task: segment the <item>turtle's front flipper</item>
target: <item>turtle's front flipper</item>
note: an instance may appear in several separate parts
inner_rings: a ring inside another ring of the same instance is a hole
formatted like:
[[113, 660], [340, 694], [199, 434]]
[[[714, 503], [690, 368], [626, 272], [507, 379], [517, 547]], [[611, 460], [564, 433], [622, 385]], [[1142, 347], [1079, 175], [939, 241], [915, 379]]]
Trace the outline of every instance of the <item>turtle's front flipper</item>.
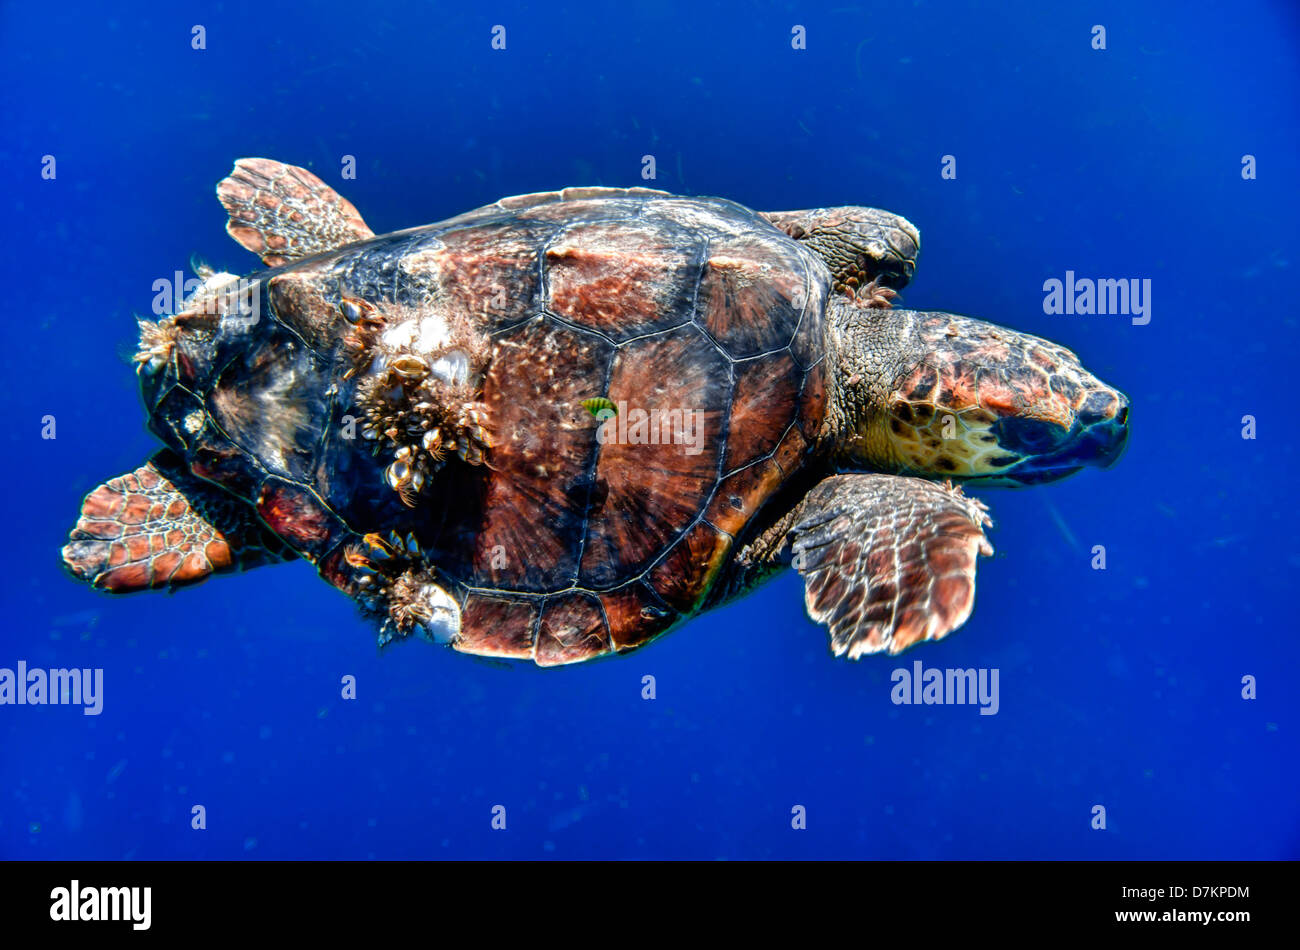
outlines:
[[915, 478], [882, 475], [852, 474], [834, 476], [817, 484], [795, 508], [739, 555], [743, 566], [756, 568], [789, 560], [805, 579], [807, 612], [813, 620], [828, 627], [834, 654], [852, 657], [884, 651], [894, 655], [922, 640], [941, 638], [967, 621], [973, 606], [977, 555], [993, 553], [982, 527], [990, 522], [984, 505], [955, 488]]
[[195, 584], [212, 575], [290, 559], [294, 556], [263, 528], [251, 508], [219, 489], [193, 476], [174, 453], [164, 449], [136, 471], [114, 478], [94, 489], [83, 501], [80, 518], [62, 552], [63, 563], [74, 575], [98, 589], [118, 593]]
[[834, 290], [847, 296], [862, 298], [865, 305], [887, 307], [894, 294], [888, 288], [901, 289], [911, 280], [919, 251], [920, 239], [918, 230], [903, 217], [881, 209], [847, 206], [821, 209], [762, 213], [764, 218], [822, 258], [831, 272]]

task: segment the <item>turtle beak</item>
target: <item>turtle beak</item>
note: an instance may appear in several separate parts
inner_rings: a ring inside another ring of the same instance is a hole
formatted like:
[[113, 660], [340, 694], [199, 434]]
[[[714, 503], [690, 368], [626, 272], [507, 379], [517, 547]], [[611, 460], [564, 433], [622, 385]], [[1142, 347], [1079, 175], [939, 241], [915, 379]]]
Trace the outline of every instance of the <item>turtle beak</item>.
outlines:
[[1003, 477], [1021, 485], [1032, 485], [1057, 480], [1089, 466], [1107, 469], [1116, 464], [1126, 448], [1129, 436], [1130, 402], [1124, 394], [1094, 380], [1095, 387], [1075, 413], [1071, 424], [1067, 427], [1037, 419], [1014, 416], [1001, 418], [992, 428], [1003, 450], [1024, 456], [1024, 460], [1003, 473]]
[[1084, 424], [1086, 431], [1085, 439], [1091, 443], [1092, 464], [1105, 469], [1111, 468], [1122, 456], [1128, 444], [1130, 406], [1128, 398], [1116, 390], [1117, 404], [1110, 412], [1104, 412], [1090, 420], [1081, 412], [1079, 421]]

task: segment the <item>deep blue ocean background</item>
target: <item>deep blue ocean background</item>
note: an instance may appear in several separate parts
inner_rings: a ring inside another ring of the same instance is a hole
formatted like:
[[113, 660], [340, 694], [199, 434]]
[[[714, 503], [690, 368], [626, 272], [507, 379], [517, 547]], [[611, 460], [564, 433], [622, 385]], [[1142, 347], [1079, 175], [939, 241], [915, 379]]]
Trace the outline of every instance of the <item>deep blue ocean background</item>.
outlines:
[[[0, 706], [0, 858], [1279, 858], [1300, 856], [1296, 479], [1300, 135], [1300, 12], [1293, 2], [900, 3], [591, 5], [291, 4], [231, 1], [214, 4], [9, 3], [0, 8], [5, 311], [0, 349], [5, 542], [0, 544], [1, 666], [103, 667], [106, 705], [98, 718], [64, 706]], [[997, 520], [973, 618], [952, 637], [893, 659], [836, 660], [802, 609], [802, 585], [793, 573], [629, 656], [557, 670], [496, 666], [416, 642], [378, 654], [371, 631], [305, 562], [218, 579], [192, 590], [114, 600], [63, 575], [57, 557], [84, 493], [153, 452], [131, 366], [136, 314], [150, 311], [152, 284], [199, 257], [237, 273], [259, 266], [227, 237], [213, 186], [241, 156], [266, 156], [309, 167], [352, 200], [377, 233], [429, 223], [508, 195], [576, 184], [647, 185], [772, 209], [863, 203], [901, 212], [921, 228], [924, 249], [905, 306], [965, 312], [1060, 341], [1133, 400], [1132, 443], [1120, 465], [1031, 491], [979, 490]], [[990, 717], [969, 706], [894, 706], [889, 673], [918, 659], [928, 666], [999, 668], [1002, 708]], [[1151, 278], [1153, 319], [1044, 315], [1042, 282], [1070, 270], [1081, 276]], [[640, 180], [644, 154], [657, 156], [657, 180]], [[356, 156], [357, 179], [340, 180], [341, 156]], [[493, 805], [507, 807], [507, 830], [489, 827]], [[206, 51], [191, 50], [192, 25], [206, 26]], [[1107, 27], [1107, 50], [1091, 49], [1093, 24]], [[357, 677], [357, 700], [340, 698], [342, 676]], [[506, 26], [507, 50], [490, 49], [493, 25]], [[207, 830], [190, 829], [194, 804], [207, 808]], [[791, 49], [793, 25], [807, 27], [807, 50]], [[1107, 570], [1090, 568], [1094, 544], [1106, 546]], [[1257, 677], [1258, 699], [1242, 699], [1242, 677]], [[793, 806], [806, 806], [807, 830], [791, 829]], [[656, 676], [657, 699], [640, 698], [644, 675]], [[44, 415], [57, 418], [57, 439], [40, 438]], [[1258, 179], [1241, 177], [1245, 154], [1257, 157]], [[40, 177], [45, 154], [57, 158], [57, 179]], [[1091, 828], [1094, 805], [1106, 807], [1107, 829]], [[956, 180], [939, 176], [947, 154], [957, 158]], [[1244, 415], [1257, 419], [1257, 439], [1242, 439]]]

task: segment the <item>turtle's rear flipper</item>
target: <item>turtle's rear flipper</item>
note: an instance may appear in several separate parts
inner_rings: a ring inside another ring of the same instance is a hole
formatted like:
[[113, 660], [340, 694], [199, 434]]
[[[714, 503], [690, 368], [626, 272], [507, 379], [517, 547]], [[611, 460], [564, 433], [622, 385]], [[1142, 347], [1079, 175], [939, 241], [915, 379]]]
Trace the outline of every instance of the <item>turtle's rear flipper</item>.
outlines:
[[284, 560], [293, 557], [270, 536], [247, 505], [191, 474], [173, 452], [164, 450], [133, 472], [112, 479], [93, 490], [83, 501], [80, 518], [62, 552], [63, 563], [74, 575], [98, 589], [116, 593], [193, 585], [212, 575]]
[[309, 171], [269, 159], [245, 158], [237, 161], [230, 175], [217, 185], [217, 196], [230, 215], [226, 230], [241, 245], [262, 257], [264, 263], [271, 267], [375, 236], [353, 205]]
[[993, 554], [982, 527], [989, 522], [983, 503], [963, 495], [959, 489], [915, 478], [884, 475], [849, 474], [830, 477], [816, 485], [800, 503], [741, 554], [741, 564], [755, 569], [788, 558], [805, 580], [805, 605], [811, 619], [828, 627], [833, 653], [853, 657], [884, 651], [894, 655], [921, 640], [940, 639], [966, 622], [974, 603], [976, 558]]

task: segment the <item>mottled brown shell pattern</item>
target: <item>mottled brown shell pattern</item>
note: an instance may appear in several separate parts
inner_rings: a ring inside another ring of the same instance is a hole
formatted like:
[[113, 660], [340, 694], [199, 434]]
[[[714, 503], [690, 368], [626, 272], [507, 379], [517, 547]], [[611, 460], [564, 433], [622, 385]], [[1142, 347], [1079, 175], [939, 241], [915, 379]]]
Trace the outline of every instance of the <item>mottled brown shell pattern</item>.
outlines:
[[[398, 263], [451, 307], [469, 308], [489, 321], [494, 350], [482, 391], [493, 422], [494, 443], [480, 505], [452, 512], [434, 544], [438, 570], [458, 583], [464, 622], [459, 650], [487, 656], [531, 657], [540, 665], [562, 664], [639, 646], [698, 609], [748, 523], [786, 479], [802, 466], [822, 423], [825, 395], [820, 355], [827, 275], [822, 263], [752, 213], [730, 202], [662, 197], [549, 197], [535, 204], [527, 196], [466, 216], [467, 225], [442, 232]], [[601, 421], [583, 406], [594, 397], [608, 399], [618, 408]]]

